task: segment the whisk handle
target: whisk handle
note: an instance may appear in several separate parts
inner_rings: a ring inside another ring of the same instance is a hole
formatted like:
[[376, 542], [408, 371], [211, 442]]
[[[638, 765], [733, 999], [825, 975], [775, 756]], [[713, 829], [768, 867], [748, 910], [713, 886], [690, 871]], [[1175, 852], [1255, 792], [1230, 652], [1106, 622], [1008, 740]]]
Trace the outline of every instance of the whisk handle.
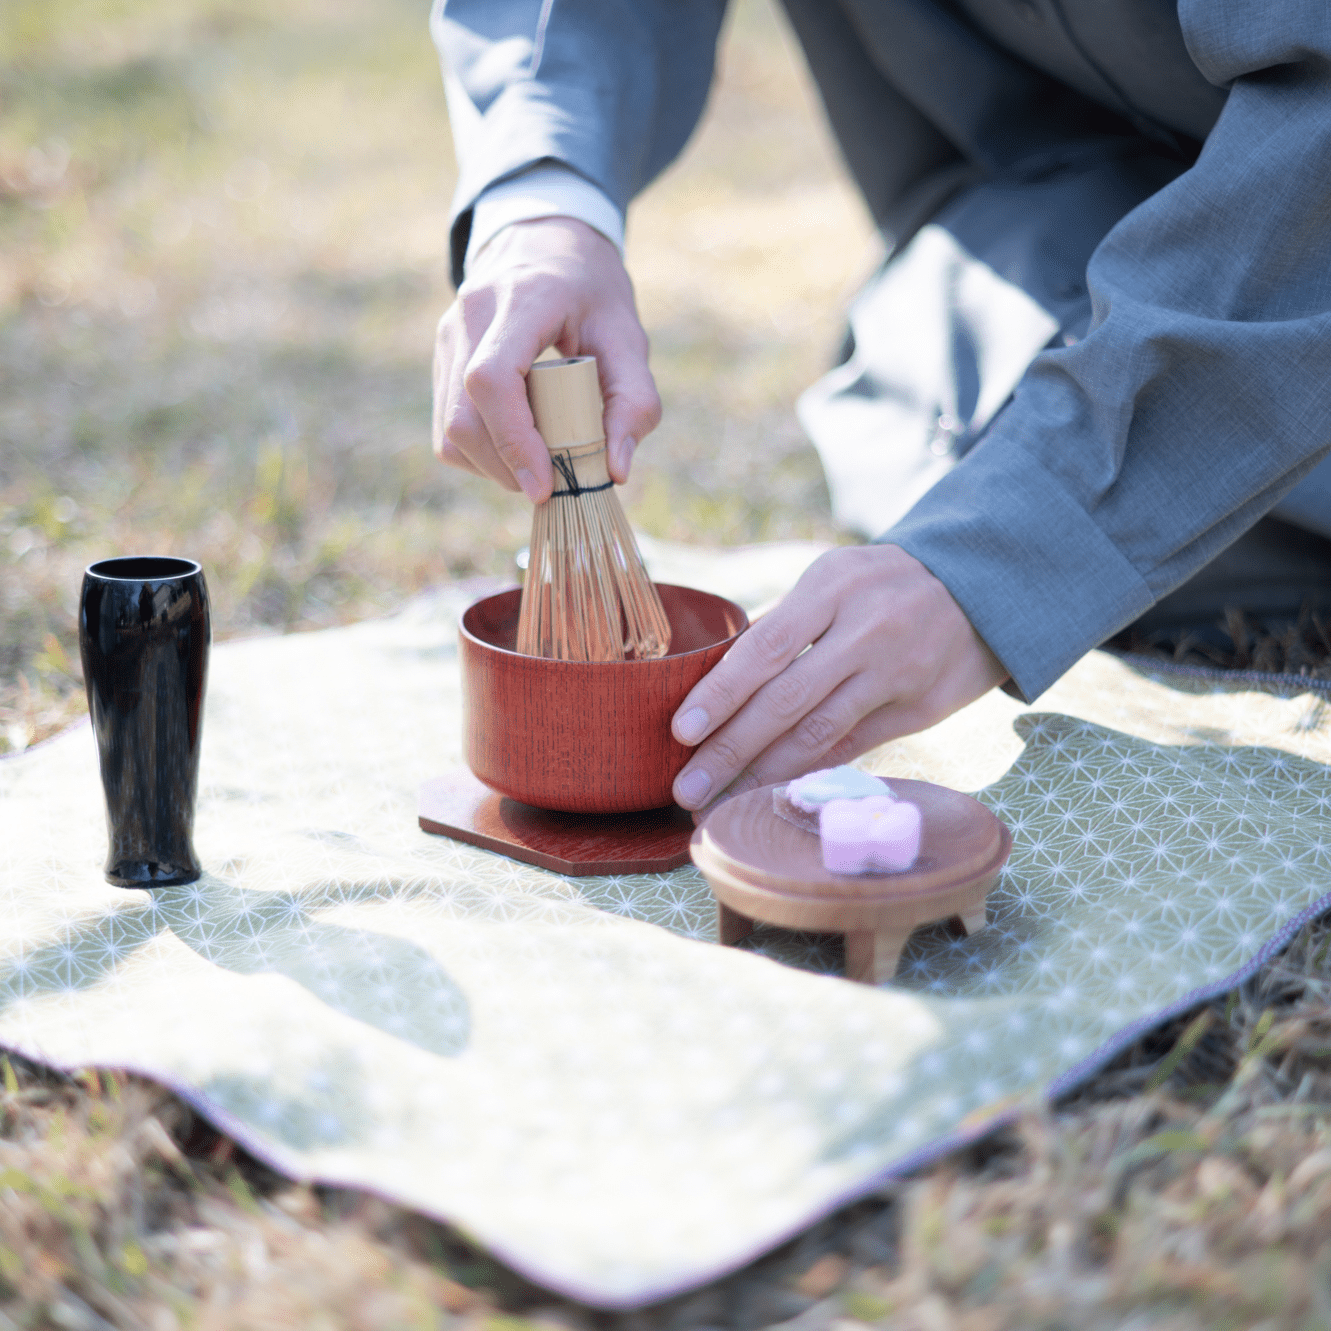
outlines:
[[[571, 358], [536, 362], [527, 375], [527, 392], [536, 427], [551, 453], [570, 451], [576, 456], [582, 456], [583, 446], [604, 445], [603, 408], [596, 359], [590, 355]], [[595, 447], [588, 447], [587, 452], [596, 452]]]

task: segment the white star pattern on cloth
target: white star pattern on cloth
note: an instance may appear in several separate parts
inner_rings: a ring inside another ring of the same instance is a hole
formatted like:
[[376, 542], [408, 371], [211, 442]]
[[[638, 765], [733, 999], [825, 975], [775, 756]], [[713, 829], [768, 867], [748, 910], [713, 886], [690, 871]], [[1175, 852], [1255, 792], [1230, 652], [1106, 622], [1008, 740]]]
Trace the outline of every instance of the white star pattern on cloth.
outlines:
[[1235, 973], [1280, 928], [1331, 889], [1331, 729], [1308, 699], [1152, 683], [1100, 653], [1081, 663], [1030, 712], [997, 694], [866, 759], [872, 770], [974, 790], [1014, 831], [1014, 854], [988, 899], [989, 928], [968, 938], [931, 924], [909, 939], [896, 983], [876, 989], [833, 979], [845, 963], [839, 938], [761, 927], [737, 950], [714, 946], [714, 900], [697, 870], [572, 880], [415, 830], [416, 786], [461, 760], [457, 674], [446, 623], [412, 616], [317, 634], [226, 645], [215, 653], [196, 841], [209, 872], [196, 884], [151, 894], [107, 888], [98, 875], [105, 832], [90, 736], [71, 735], [1, 765], [0, 1042], [48, 1061], [128, 1064], [186, 1088], [243, 1139], [300, 1175], [336, 1177], [454, 1219], [531, 1273], [609, 1300], [684, 1285], [784, 1234], [985, 1109], [1037, 1090], [1093, 1054], [1124, 1027]]

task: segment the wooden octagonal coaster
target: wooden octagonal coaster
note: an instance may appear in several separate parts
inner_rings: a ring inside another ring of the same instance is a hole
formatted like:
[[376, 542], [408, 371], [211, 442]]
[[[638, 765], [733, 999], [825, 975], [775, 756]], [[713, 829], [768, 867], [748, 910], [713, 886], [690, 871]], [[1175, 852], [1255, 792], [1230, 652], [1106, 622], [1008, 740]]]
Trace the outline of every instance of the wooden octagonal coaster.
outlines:
[[689, 841], [695, 827], [690, 814], [676, 806], [634, 813], [606, 815], [578, 814], [541, 810], [500, 795], [479, 781], [467, 768], [458, 768], [420, 786], [417, 823], [426, 832], [446, 836], [569, 876], [665, 872], [690, 862]]
[[875, 983], [892, 977], [907, 938], [917, 925], [956, 916], [969, 933], [984, 928], [987, 895], [1012, 850], [1010, 832], [986, 807], [967, 795], [925, 782], [890, 779], [893, 795], [920, 806], [923, 826], [920, 856], [910, 871], [882, 875], [838, 875], [823, 868], [819, 835], [780, 818], [774, 811], [771, 784], [740, 795], [717, 807], [695, 831], [689, 849], [717, 899], [720, 942], [732, 945], [751, 932], [754, 921], [790, 928], [840, 932], [845, 934], [848, 978]]

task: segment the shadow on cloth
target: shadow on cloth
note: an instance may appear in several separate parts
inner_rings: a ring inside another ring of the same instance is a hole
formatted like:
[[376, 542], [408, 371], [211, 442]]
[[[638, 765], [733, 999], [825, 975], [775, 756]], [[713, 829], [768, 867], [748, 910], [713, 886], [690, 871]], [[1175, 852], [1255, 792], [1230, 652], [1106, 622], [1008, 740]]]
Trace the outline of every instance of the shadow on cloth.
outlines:
[[[155, 889], [145, 909], [112, 911], [96, 919], [75, 924], [61, 942], [34, 950], [0, 971], [0, 1010], [13, 1002], [95, 986], [118, 964], [165, 928], [206, 961], [243, 975], [274, 973], [295, 981], [332, 1009], [441, 1057], [456, 1057], [466, 1048], [470, 1034], [470, 1010], [465, 994], [424, 947], [394, 936], [317, 921], [308, 912], [320, 903], [290, 892], [249, 892], [207, 872], [192, 884]], [[338, 900], [383, 897], [382, 883], [339, 886]]]

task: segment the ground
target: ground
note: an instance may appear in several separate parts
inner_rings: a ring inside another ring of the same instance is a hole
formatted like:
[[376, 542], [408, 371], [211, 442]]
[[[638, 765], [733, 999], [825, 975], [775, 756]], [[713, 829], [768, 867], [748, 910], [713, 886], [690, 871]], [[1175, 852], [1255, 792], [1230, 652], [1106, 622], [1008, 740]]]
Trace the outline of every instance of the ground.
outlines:
[[[434, 322], [449, 300], [445, 236], [452, 169], [443, 99], [422, 5], [399, 0], [176, 0], [7, 0], [0, 12], [0, 728], [0, 752], [24, 749], [83, 710], [73, 616], [81, 567], [106, 554], [152, 551], [200, 558], [210, 578], [218, 636], [311, 629], [382, 612], [446, 577], [510, 571], [529, 522], [523, 501], [438, 466], [428, 453], [429, 355]], [[1067, 1104], [1029, 1108], [987, 1144], [831, 1219], [756, 1266], [691, 1297], [630, 1317], [592, 1314], [534, 1290], [444, 1228], [364, 1196], [290, 1185], [256, 1165], [160, 1088], [116, 1074], [57, 1076], [15, 1061], [0, 1068], [0, 1327], [347, 1327], [552, 1325], [651, 1329], [772, 1325], [981, 1329], [1311, 1327], [1331, 1322], [1331, 969], [1327, 933], [1313, 931], [1241, 993], [1146, 1039]], [[767, 0], [741, 0], [728, 22], [718, 91], [690, 149], [634, 210], [628, 250], [667, 416], [641, 453], [626, 499], [633, 520], [652, 535], [719, 544], [792, 536], [839, 540], [815, 457], [795, 425], [791, 402], [834, 353], [844, 301], [877, 258], [869, 222], [840, 169], [797, 54]]]

